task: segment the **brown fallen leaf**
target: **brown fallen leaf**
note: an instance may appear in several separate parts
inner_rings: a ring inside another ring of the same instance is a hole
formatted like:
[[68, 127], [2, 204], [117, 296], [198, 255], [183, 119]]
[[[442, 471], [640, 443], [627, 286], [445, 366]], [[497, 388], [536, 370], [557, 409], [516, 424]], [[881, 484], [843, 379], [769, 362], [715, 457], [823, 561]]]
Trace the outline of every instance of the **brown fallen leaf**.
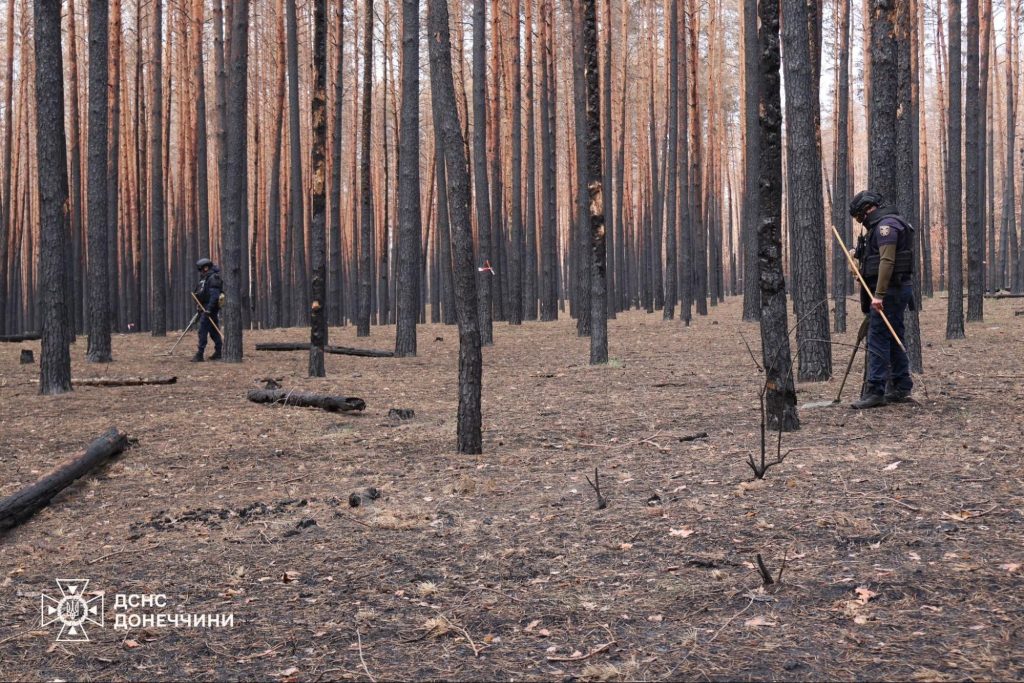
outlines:
[[134, 649], [139, 647], [141, 645], [137, 641], [130, 639], [123, 641], [123, 646], [127, 649]]
[[744, 626], [748, 628], [771, 627], [775, 627], [778, 622], [771, 621], [762, 615], [760, 615], [744, 621]]
[[288, 583], [296, 581], [300, 577], [300, 573], [296, 571], [288, 570], [283, 573], [281, 579], [283, 583]]
[[1010, 573], [1013, 573], [1021, 569], [1022, 564], [1018, 563], [1005, 563], [1000, 565], [1000, 569], [1003, 569]]
[[866, 604], [873, 598], [877, 597], [877, 593], [865, 587], [859, 587], [854, 590], [858, 596], [857, 600], [862, 604]]
[[676, 536], [684, 538], [688, 537], [695, 533], [693, 529], [686, 527], [678, 529], [670, 528], [670, 536]]

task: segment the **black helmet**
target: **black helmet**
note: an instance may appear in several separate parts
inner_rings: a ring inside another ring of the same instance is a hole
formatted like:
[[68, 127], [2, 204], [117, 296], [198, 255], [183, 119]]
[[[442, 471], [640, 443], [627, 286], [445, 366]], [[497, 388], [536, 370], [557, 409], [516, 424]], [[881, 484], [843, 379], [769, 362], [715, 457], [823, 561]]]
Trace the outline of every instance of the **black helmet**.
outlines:
[[201, 271], [207, 267], [213, 267], [213, 261], [208, 258], [201, 258], [196, 262], [196, 266], [197, 270]]
[[851, 217], [858, 218], [866, 214], [868, 208], [872, 206], [879, 207], [884, 203], [884, 198], [878, 193], [869, 190], [859, 192], [853, 199], [849, 206], [849, 210]]

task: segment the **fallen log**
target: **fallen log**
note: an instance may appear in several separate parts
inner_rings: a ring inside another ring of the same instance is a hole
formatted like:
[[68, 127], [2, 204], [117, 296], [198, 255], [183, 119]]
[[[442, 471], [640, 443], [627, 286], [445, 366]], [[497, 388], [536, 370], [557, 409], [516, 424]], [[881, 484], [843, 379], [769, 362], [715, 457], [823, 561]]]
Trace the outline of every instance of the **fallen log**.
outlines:
[[[72, 379], [72, 385], [77, 386], [96, 386], [109, 387], [132, 386], [155, 385], [167, 385], [174, 384], [178, 381], [176, 376], [167, 376], [150, 378], [140, 377], [105, 377]], [[38, 383], [38, 380], [32, 379], [31, 383]]]
[[41, 333], [36, 332], [17, 335], [0, 335], [0, 343], [7, 342], [13, 343], [18, 342], [41, 340]]
[[[336, 346], [324, 346], [325, 353], [334, 354], [367, 357], [376, 357], [380, 358], [389, 357], [394, 357], [394, 351], [385, 351]], [[255, 345], [257, 351], [294, 351], [309, 350], [311, 343], [259, 343]]]
[[1020, 293], [998, 292], [999, 293], [989, 294], [985, 295], [985, 298], [998, 299], [1007, 299], [1024, 298], [1024, 293]]
[[84, 452], [54, 470], [33, 484], [0, 501], [0, 530], [10, 529], [25, 521], [39, 510], [48, 505], [58, 493], [111, 457], [122, 452], [128, 445], [128, 436], [112, 427], [88, 446]]
[[280, 403], [293, 406], [319, 408], [331, 412], [340, 412], [361, 411], [365, 409], [365, 401], [359, 398], [324, 395], [298, 391], [289, 391], [281, 389], [270, 390], [262, 389], [253, 389], [248, 392], [247, 396], [248, 400], [257, 403]]

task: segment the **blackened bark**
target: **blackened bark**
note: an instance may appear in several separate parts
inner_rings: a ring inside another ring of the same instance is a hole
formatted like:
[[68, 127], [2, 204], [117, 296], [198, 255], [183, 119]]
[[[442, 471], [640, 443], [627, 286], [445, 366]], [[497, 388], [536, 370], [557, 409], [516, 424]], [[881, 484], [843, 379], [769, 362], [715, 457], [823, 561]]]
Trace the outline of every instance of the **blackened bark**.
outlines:
[[107, 0], [89, 0], [89, 89], [88, 122], [88, 232], [89, 334], [86, 358], [90, 362], [103, 363], [112, 362], [108, 280], [111, 276], [107, 250], [108, 237], [107, 179], [109, 31], [109, 8]]
[[522, 147], [522, 98], [520, 46], [520, 0], [513, 0], [512, 4], [514, 24], [512, 58], [512, 77], [511, 170], [511, 219], [508, 267], [509, 271], [508, 314], [509, 323], [513, 325], [521, 325], [523, 317], [523, 264]]
[[271, 138], [272, 151], [267, 206], [268, 267], [270, 283], [270, 327], [287, 326], [291, 321], [291, 317], [285, 313], [288, 302], [284, 297], [282, 276], [281, 223], [281, 180], [283, 124], [285, 116], [285, 93], [286, 85], [284, 0], [278, 0], [277, 6], [278, 80], [275, 113]]
[[437, 199], [437, 243], [438, 253], [437, 269], [439, 273], [442, 322], [447, 325], [456, 324], [456, 307], [454, 278], [452, 266], [451, 229], [447, 175], [442, 139], [435, 134], [435, 152]]
[[65, 273], [68, 245], [66, 222], [67, 218], [68, 186], [64, 117], [63, 64], [61, 41], [61, 3], [57, 0], [34, 2], [36, 129], [36, 145], [39, 203], [40, 239], [38, 264], [42, 290], [41, 303], [42, 336], [40, 366], [40, 394], [54, 395], [72, 391], [67, 308], [70, 304]]
[[324, 347], [328, 342], [326, 274], [326, 162], [327, 140], [326, 83], [327, 61], [327, 19], [326, 0], [314, 0], [313, 86], [311, 111], [313, 140], [312, 145], [311, 257], [312, 268], [310, 315], [311, 328], [309, 362], [309, 377], [322, 377], [326, 375], [324, 361]]
[[[208, 165], [207, 116], [203, 30], [204, 20], [204, 0], [196, 0], [196, 9], [195, 28], [197, 35], [196, 44], [197, 48], [195, 75], [198, 90], [195, 117], [196, 157], [197, 166], [196, 173], [196, 193], [198, 224], [198, 254], [204, 257], [210, 257], [209, 169]], [[120, 0], [115, 0], [116, 13], [119, 11]], [[118, 125], [112, 119], [111, 125]], [[111, 164], [116, 163], [112, 157]]]
[[612, 95], [613, 91], [611, 82], [612, 60], [612, 36], [611, 5], [613, 0], [604, 0], [604, 14], [603, 29], [604, 37], [602, 54], [600, 60], [601, 104], [602, 136], [602, 189], [604, 224], [606, 230], [607, 253], [607, 264], [611, 272], [606, 281], [610, 316], [614, 318], [614, 294], [616, 287], [614, 279], [614, 234], [607, 233], [614, 226], [613, 183], [613, 159]]
[[984, 155], [984, 145], [981, 131], [984, 104], [980, 101], [979, 30], [979, 0], [967, 0], [967, 44], [964, 113], [965, 129], [964, 133], [965, 179], [964, 197], [965, 203], [968, 288], [967, 296], [968, 300], [966, 322], [982, 321], [984, 238], [983, 199], [981, 188], [981, 178]]
[[581, 0], [583, 4], [583, 24], [582, 37], [586, 82], [587, 104], [587, 162], [592, 256], [590, 365], [608, 363], [606, 260], [605, 227], [605, 213], [603, 205], [603, 177], [600, 96], [598, 73], [596, 9], [594, 0]]
[[[1015, 152], [1016, 124], [1014, 74], [1016, 64], [1014, 55], [1015, 39], [1014, 12], [1010, 12], [1006, 24], [1006, 60], [1005, 75], [1006, 119], [1005, 160], [1002, 219], [1002, 238], [1000, 242], [1000, 276], [997, 283], [999, 288], [1013, 288], [1015, 279], [1017, 248], [1016, 205], [1014, 169], [1016, 156]], [[0, 237], [4, 228], [0, 225]], [[4, 286], [0, 280], [0, 287]]]
[[[472, 72], [473, 94], [473, 193], [475, 201], [477, 233], [478, 261], [481, 267], [491, 259], [491, 215], [487, 165], [487, 131], [486, 0], [473, 0], [473, 37]], [[491, 272], [477, 271], [481, 344], [488, 345], [493, 344], [491, 299]]]
[[458, 433], [457, 446], [459, 453], [476, 454], [482, 453], [481, 407], [482, 360], [471, 227], [469, 174], [464, 153], [464, 141], [458, 119], [452, 70], [448, 9], [446, 0], [429, 0], [428, 7], [430, 69], [432, 85], [432, 100], [436, 134], [441, 136], [444, 161], [450, 183], [448, 189], [454, 230], [452, 255], [455, 261], [456, 302], [460, 337]]
[[166, 336], [167, 310], [166, 282], [167, 256], [164, 219], [165, 211], [163, 170], [163, 74], [162, 63], [163, 43], [162, 26], [163, 0], [156, 0], [153, 6], [152, 60], [153, 94], [151, 103], [150, 146], [150, 268], [152, 311], [151, 320], [152, 335], [158, 337]]
[[402, 0], [402, 39], [401, 124], [399, 133], [398, 186], [399, 256], [396, 344], [395, 356], [415, 356], [417, 351], [416, 323], [418, 318], [420, 295], [419, 287], [421, 222], [420, 203], [419, 143], [419, 9], [417, 0]]
[[963, 259], [962, 164], [961, 149], [962, 141], [961, 118], [961, 0], [948, 0], [949, 31], [948, 88], [948, 163], [946, 171], [947, 241], [947, 278], [948, 300], [946, 339], [960, 339], [965, 337], [963, 303]]
[[535, 118], [536, 114], [533, 37], [534, 33], [534, 23], [532, 17], [532, 9], [535, 0], [526, 0], [525, 20], [526, 24], [526, 33], [525, 46], [527, 58], [526, 77], [527, 87], [526, 104], [527, 110], [526, 139], [527, 143], [526, 184], [525, 256], [523, 270], [523, 320], [537, 320], [537, 207], [536, 184], [536, 127]]
[[[693, 257], [691, 263], [692, 268], [693, 298], [696, 312], [700, 315], [706, 315], [708, 311], [708, 232], [704, 217], [703, 200], [703, 170], [701, 146], [702, 132], [700, 110], [698, 71], [699, 63], [699, 36], [697, 27], [699, 7], [696, 0], [690, 0], [690, 5], [687, 28], [689, 36], [688, 48], [689, 52], [689, 130], [690, 140], [688, 152], [689, 162], [689, 234]], [[688, 315], [683, 315], [684, 319], [688, 321]]]
[[71, 235], [66, 256], [71, 259], [66, 264], [71, 280], [67, 291], [73, 302], [67, 309], [74, 318], [73, 330], [81, 330], [88, 321], [89, 313], [87, 303], [87, 274], [83, 277], [86, 261], [85, 252], [87, 236], [83, 232], [82, 166], [80, 137], [82, 129], [79, 110], [78, 40], [77, 23], [77, 12], [75, 0], [68, 0], [68, 53], [69, 87], [74, 96], [65, 99], [69, 113], [68, 117], [70, 164], [69, 206]]
[[757, 321], [760, 314], [760, 291], [758, 281], [757, 236], [759, 214], [758, 205], [759, 144], [758, 123], [758, 63], [757, 0], [743, 0], [743, 47], [744, 69], [743, 74], [744, 100], [744, 196], [742, 204], [741, 245], [744, 254], [743, 287], [743, 321]]
[[652, 54], [650, 67], [649, 116], [649, 137], [651, 168], [651, 183], [650, 238], [647, 242], [647, 259], [650, 265], [649, 274], [652, 297], [650, 313], [664, 306], [664, 288], [662, 274], [662, 260], [664, 197], [664, 174], [663, 169], [667, 165], [663, 158], [660, 164], [658, 150], [662, 144], [658, 134], [655, 114], [654, 59]]
[[8, 2], [6, 44], [7, 48], [3, 102], [4, 112], [3, 126], [4, 130], [4, 142], [1, 172], [3, 181], [0, 191], [0, 268], [4, 271], [0, 276], [0, 334], [7, 332], [7, 316], [10, 269], [8, 259], [8, 243], [11, 225], [12, 163], [13, 84], [14, 78], [13, 62], [14, 52], [14, 2]]
[[675, 313], [675, 304], [678, 299], [677, 286], [677, 241], [680, 237], [677, 223], [678, 193], [679, 106], [679, 0], [669, 0], [670, 4], [667, 33], [669, 62], [667, 117], [666, 188], [665, 232], [666, 240], [666, 257], [663, 320], [673, 320]]
[[334, 89], [334, 109], [332, 138], [331, 169], [330, 225], [329, 230], [330, 251], [329, 302], [329, 325], [343, 325], [345, 320], [342, 265], [343, 254], [341, 242], [342, 235], [341, 224], [341, 180], [342, 120], [344, 105], [343, 97], [344, 69], [344, 4], [342, 0], [337, 9], [337, 26], [336, 67]]
[[583, 28], [582, 4], [577, 0], [572, 1], [572, 20], [573, 92], [576, 157], [576, 224], [573, 228], [576, 234], [576, 271], [575, 276], [577, 291], [576, 311], [578, 336], [589, 336], [591, 332], [591, 300], [592, 254], [590, 232], [589, 195], [587, 157], [587, 89], [582, 38]]
[[831, 351], [827, 301], [821, 159], [818, 143], [818, 89], [814, 76], [814, 59], [805, 0], [783, 0], [782, 38], [785, 51], [785, 77], [786, 91], [788, 163], [790, 172], [791, 237], [793, 241], [795, 261], [792, 266], [800, 275], [794, 294], [794, 306], [799, 316], [797, 327], [798, 363], [798, 377], [800, 381], [825, 381], [831, 377]]
[[[837, 85], [838, 93], [835, 140], [835, 155], [832, 197], [832, 223], [844, 240], [849, 245], [849, 219], [847, 209], [847, 189], [849, 182], [849, 68], [850, 0], [839, 0], [839, 45]], [[832, 290], [834, 306], [834, 330], [838, 333], [845, 332], [847, 320], [846, 302], [847, 266], [842, 246], [833, 242], [832, 255]]]
[[241, 362], [243, 357], [241, 280], [243, 252], [242, 231], [246, 230], [245, 211], [247, 204], [247, 83], [249, 0], [234, 0], [230, 34], [230, 48], [227, 69], [225, 125], [226, 124], [225, 186], [221, 198], [222, 234], [222, 255], [226, 301], [223, 311], [223, 328], [225, 335], [223, 356], [226, 362]]
[[303, 170], [300, 131], [299, 83], [296, 2], [285, 0], [286, 9], [290, 155], [288, 236], [292, 249], [289, 255], [292, 285], [289, 299], [283, 300], [289, 304], [290, 312], [288, 318], [292, 324], [301, 325], [308, 321], [307, 304], [309, 297], [306, 263]]
[[788, 331], [785, 281], [782, 266], [781, 233], [782, 166], [781, 161], [781, 112], [779, 36], [779, 0], [760, 0], [759, 55], [760, 80], [759, 99], [759, 130], [760, 134], [758, 260], [761, 295], [761, 329], [763, 362], [766, 374], [764, 401], [768, 428], [789, 432], [799, 428]]
[[122, 61], [121, 38], [122, 25], [121, 16], [121, 0], [112, 0], [110, 14], [110, 39], [108, 119], [109, 131], [107, 145], [107, 259], [109, 276], [107, 282], [108, 294], [107, 301], [111, 328], [123, 329], [127, 314], [122, 283], [125, 279], [125, 264], [130, 262], [127, 257], [119, 260], [120, 217], [119, 204], [120, 133], [121, 65]]
[[540, 107], [541, 123], [541, 198], [542, 210], [540, 251], [541, 257], [540, 317], [541, 321], [553, 321], [558, 319], [558, 287], [557, 228], [555, 142], [554, 118], [556, 85], [554, 81], [553, 44], [553, 9], [551, 0], [542, 0], [541, 8], [542, 20]]
[[363, 61], [364, 70], [363, 79], [363, 89], [360, 173], [361, 195], [361, 208], [360, 212], [361, 228], [359, 244], [359, 291], [357, 321], [357, 337], [365, 337], [370, 335], [371, 287], [373, 268], [371, 250], [374, 233], [373, 190], [371, 168], [372, 103], [373, 55], [373, 25], [374, 11], [373, 0], [367, 0], [365, 8], [364, 52]]

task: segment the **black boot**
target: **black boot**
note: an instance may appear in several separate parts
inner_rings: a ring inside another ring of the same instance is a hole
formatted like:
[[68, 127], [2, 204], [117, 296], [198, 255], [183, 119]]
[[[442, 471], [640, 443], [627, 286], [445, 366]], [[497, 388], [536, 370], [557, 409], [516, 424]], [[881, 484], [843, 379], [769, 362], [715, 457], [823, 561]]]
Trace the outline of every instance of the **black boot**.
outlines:
[[198, 352], [192, 357], [191, 362], [202, 362], [204, 361], [203, 354], [202, 352]]
[[885, 400], [889, 403], [905, 403], [912, 402], [910, 391], [898, 389], [891, 389], [885, 393]]
[[887, 402], [885, 395], [877, 393], [867, 393], [862, 398], [851, 405], [851, 408], [856, 409], [867, 409], [885, 406]]
[[217, 349], [212, 355], [209, 360], [213, 361], [217, 361], [221, 359], [222, 357], [221, 350]]

